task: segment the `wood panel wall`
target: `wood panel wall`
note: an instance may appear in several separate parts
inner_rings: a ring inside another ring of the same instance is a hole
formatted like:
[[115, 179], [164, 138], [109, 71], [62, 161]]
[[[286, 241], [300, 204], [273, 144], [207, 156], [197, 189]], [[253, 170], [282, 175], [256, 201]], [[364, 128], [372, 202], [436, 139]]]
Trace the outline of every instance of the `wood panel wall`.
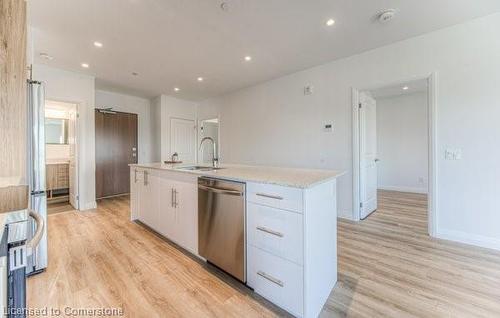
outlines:
[[[26, 1], [20, 0], [0, 0], [0, 179], [6, 180], [10, 180], [14, 183], [19, 178], [26, 179], [26, 124], [27, 120], [26, 93], [27, 66], [26, 55], [27, 28], [26, 13]], [[25, 179], [20, 183], [26, 183]]]

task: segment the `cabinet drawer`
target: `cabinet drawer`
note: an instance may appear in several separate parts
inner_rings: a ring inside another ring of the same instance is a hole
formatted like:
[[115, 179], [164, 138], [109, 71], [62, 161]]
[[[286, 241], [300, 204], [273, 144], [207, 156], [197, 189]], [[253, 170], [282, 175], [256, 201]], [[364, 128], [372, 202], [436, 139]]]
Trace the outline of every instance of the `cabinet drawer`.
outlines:
[[302, 189], [273, 185], [269, 184], [247, 183], [247, 200], [256, 203], [281, 209], [284, 209], [297, 212], [302, 213], [303, 209], [303, 193]]
[[303, 228], [302, 215], [300, 214], [261, 205], [249, 202], [247, 206], [247, 227], [248, 243], [273, 254], [301, 265], [303, 264]]
[[248, 253], [247, 284], [253, 288], [255, 292], [298, 317], [303, 315], [303, 267], [270, 254], [253, 246], [249, 246]]

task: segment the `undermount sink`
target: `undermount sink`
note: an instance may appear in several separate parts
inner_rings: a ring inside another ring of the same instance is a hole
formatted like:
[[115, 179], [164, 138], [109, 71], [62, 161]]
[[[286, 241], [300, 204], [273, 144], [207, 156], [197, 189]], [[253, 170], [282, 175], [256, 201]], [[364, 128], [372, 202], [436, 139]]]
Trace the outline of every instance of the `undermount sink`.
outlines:
[[184, 170], [201, 171], [210, 171], [224, 169], [219, 167], [203, 166], [187, 166], [185, 167], [180, 167], [175, 169], [180, 170]]

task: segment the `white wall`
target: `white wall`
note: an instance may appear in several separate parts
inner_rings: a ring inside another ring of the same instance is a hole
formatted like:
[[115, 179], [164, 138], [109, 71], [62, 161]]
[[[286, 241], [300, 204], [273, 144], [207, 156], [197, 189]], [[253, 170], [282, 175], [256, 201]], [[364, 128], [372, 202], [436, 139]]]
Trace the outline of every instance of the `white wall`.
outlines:
[[97, 108], [111, 107], [116, 111], [137, 114], [138, 116], [138, 162], [143, 163], [152, 162], [153, 158], [153, 127], [151, 117], [151, 104], [150, 100], [134, 96], [100, 90], [96, 90], [95, 104]]
[[78, 105], [79, 118], [78, 143], [79, 165], [79, 182], [80, 210], [92, 209], [96, 207], [95, 194], [95, 126], [94, 113], [95, 91], [95, 81], [94, 77], [53, 68], [45, 65], [35, 64], [33, 67], [33, 79], [44, 82], [46, 99], [74, 103]]
[[377, 156], [380, 160], [377, 165], [378, 171], [378, 189], [420, 193], [427, 193], [428, 169], [428, 138], [427, 111], [428, 105], [426, 92], [401, 95], [398, 96], [376, 99], [377, 105]]
[[[306, 70], [208, 101], [201, 105], [220, 106], [222, 151], [223, 162], [230, 162], [337, 169], [350, 172], [338, 180], [338, 207], [340, 217], [353, 217], [352, 196], [352, 160], [351, 87], [368, 89], [415, 78], [423, 78], [434, 72], [438, 72], [437, 107], [437, 171], [439, 180], [437, 186], [438, 236], [493, 247], [500, 248], [500, 215], [498, 205], [500, 171], [497, 167], [500, 160], [500, 150], [496, 146], [500, 137], [498, 121], [500, 117], [500, 58], [500, 13], [441, 30]], [[444, 161], [445, 148], [460, 148], [464, 154], [461, 161]], [[304, 85], [314, 85], [314, 95], [303, 96]], [[334, 133], [323, 133], [322, 126], [326, 123], [333, 123]]]

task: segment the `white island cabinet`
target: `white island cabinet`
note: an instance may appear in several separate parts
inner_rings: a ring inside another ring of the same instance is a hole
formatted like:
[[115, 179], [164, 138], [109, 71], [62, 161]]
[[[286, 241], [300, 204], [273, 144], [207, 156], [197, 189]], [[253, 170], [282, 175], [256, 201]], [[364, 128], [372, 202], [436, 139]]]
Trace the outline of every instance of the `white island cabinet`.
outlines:
[[192, 253], [198, 254], [198, 245], [197, 218], [198, 214], [197, 197], [197, 176], [181, 173], [142, 168], [134, 166], [131, 170], [131, 216], [132, 220], [138, 220]]
[[335, 171], [256, 167], [236, 165], [225, 165], [220, 171], [203, 171], [183, 170], [180, 166], [158, 164], [131, 165], [131, 219], [140, 221], [194, 254], [198, 255], [198, 209], [197, 180], [199, 176], [211, 177], [242, 182], [246, 182], [246, 261], [247, 285], [260, 295], [297, 317], [317, 317], [321, 311], [337, 280], [337, 247], [336, 178], [343, 174]]

